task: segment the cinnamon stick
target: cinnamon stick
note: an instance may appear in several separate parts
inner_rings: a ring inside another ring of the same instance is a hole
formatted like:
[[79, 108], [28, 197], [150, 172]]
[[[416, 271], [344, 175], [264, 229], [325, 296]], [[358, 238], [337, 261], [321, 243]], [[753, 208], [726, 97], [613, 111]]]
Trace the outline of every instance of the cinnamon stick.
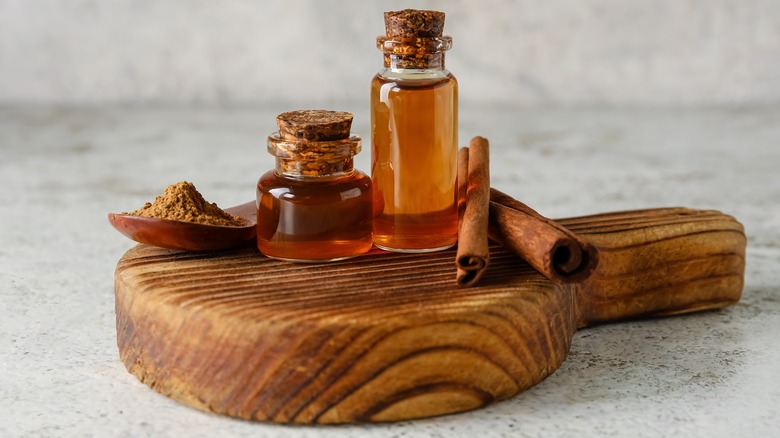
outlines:
[[465, 211], [468, 183], [468, 165], [469, 151], [468, 147], [461, 147], [458, 152], [457, 159], [457, 198], [458, 220], [458, 230], [460, 230], [462, 223]]
[[[487, 139], [477, 136], [472, 139], [466, 152], [459, 151], [458, 158], [467, 160], [468, 173], [465, 186], [466, 194], [466, 202], [458, 232], [458, 247], [456, 256], [457, 274], [457, 285], [465, 287], [471, 286], [477, 283], [484, 273], [489, 263], [488, 232], [490, 190], [489, 173], [489, 143]], [[463, 163], [458, 163], [459, 174], [463, 173]], [[459, 190], [465, 184], [459, 183]]]
[[596, 248], [556, 222], [543, 216], [523, 203], [495, 189], [490, 189], [490, 238], [506, 247], [519, 255], [538, 271], [554, 282], [565, 283], [580, 281], [588, 277], [594, 270], [598, 262], [598, 254]]

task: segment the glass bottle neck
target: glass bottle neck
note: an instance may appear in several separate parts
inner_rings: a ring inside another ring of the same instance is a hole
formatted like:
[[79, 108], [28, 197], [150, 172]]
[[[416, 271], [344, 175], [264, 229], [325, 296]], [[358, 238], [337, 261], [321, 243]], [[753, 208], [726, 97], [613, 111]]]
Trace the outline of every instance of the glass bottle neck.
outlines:
[[448, 36], [434, 37], [401, 37], [379, 36], [377, 40], [377, 48], [384, 53], [384, 67], [394, 70], [444, 70], [445, 62], [445, 54], [452, 46], [452, 38]]
[[353, 133], [347, 138], [336, 140], [313, 141], [302, 139], [283, 139], [277, 131], [268, 137], [267, 145], [269, 153], [275, 157], [275, 171], [277, 175], [294, 178], [325, 178], [338, 177], [350, 174], [354, 171], [354, 155], [360, 152], [362, 145], [362, 139]]
[[289, 158], [276, 157], [275, 172], [278, 175], [298, 179], [330, 179], [349, 175], [354, 172], [354, 159], [351, 157], [336, 161], [313, 161], [289, 159]]
[[441, 71], [445, 70], [445, 54], [443, 53], [437, 53], [413, 56], [413, 55], [384, 54], [384, 67], [395, 71], [416, 70]]

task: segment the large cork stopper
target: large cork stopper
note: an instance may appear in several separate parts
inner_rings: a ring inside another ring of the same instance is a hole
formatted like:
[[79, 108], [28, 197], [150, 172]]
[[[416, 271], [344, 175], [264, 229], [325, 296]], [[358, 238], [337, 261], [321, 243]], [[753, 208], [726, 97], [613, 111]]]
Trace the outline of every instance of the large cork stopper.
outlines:
[[407, 69], [444, 68], [444, 52], [450, 49], [453, 40], [448, 36], [442, 36], [445, 19], [445, 13], [437, 11], [406, 9], [401, 11], [389, 12], [384, 12], [386, 35], [377, 38], [377, 47], [384, 52], [384, 67]]
[[352, 113], [324, 110], [299, 110], [280, 114], [276, 117], [280, 137], [285, 140], [292, 141], [298, 140], [319, 141], [331, 141], [349, 138], [353, 117]]
[[384, 17], [387, 37], [414, 38], [442, 37], [445, 19], [445, 15], [443, 12], [426, 10], [404, 9], [406, 10], [391, 12], [385, 12]]
[[353, 117], [352, 113], [323, 110], [299, 110], [283, 113], [277, 116], [278, 133], [271, 134], [268, 139], [268, 151], [276, 157], [277, 171], [290, 175], [321, 176], [345, 172], [353, 169], [353, 156], [361, 150], [361, 140], [359, 136], [350, 133]]

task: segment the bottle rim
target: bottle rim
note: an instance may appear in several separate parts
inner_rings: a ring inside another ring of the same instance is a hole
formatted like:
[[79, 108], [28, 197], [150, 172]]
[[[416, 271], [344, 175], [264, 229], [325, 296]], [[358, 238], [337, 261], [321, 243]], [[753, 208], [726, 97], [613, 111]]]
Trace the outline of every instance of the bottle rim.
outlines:
[[448, 36], [434, 37], [411, 37], [405, 38], [401, 37], [379, 36], [376, 44], [378, 49], [382, 51], [386, 54], [391, 54], [407, 56], [424, 55], [431, 55], [446, 52], [452, 48], [452, 37]]
[[362, 149], [362, 141], [361, 137], [352, 132], [348, 138], [328, 141], [313, 141], [304, 139], [296, 140], [283, 139], [278, 131], [268, 136], [267, 141], [267, 149], [270, 154], [278, 158], [282, 158], [291, 160], [310, 161], [322, 161], [329, 162], [340, 161], [358, 154]]

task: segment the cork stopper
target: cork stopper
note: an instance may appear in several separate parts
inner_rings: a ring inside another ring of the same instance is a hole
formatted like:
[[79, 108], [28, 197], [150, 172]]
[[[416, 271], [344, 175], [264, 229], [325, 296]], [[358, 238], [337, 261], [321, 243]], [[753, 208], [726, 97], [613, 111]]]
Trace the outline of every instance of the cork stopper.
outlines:
[[421, 69], [444, 68], [444, 53], [452, 47], [452, 38], [448, 36], [443, 36], [445, 17], [444, 12], [425, 10], [406, 9], [401, 11], [384, 13], [386, 35], [377, 37], [377, 47], [384, 52], [384, 67], [404, 69]]
[[297, 140], [320, 141], [331, 141], [349, 138], [353, 117], [352, 113], [324, 110], [299, 110], [280, 114], [276, 118], [280, 136], [284, 140], [292, 141]]
[[324, 110], [299, 110], [280, 114], [277, 118], [278, 131], [268, 137], [268, 150], [276, 159], [276, 171], [282, 174], [300, 176], [329, 176], [353, 170], [353, 156], [360, 152], [362, 141], [360, 137], [350, 133], [353, 117], [352, 113]]
[[408, 9], [392, 12], [384, 12], [384, 18], [387, 37], [414, 38], [419, 38], [442, 37], [445, 19], [445, 13], [437, 11]]

